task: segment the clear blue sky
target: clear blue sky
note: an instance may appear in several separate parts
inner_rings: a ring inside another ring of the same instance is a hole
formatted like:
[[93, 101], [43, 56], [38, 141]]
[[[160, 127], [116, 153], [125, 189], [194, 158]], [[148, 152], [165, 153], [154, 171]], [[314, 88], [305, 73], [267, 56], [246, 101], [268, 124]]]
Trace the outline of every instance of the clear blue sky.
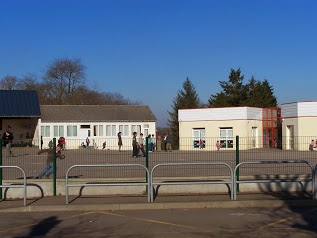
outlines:
[[227, 80], [231, 68], [236, 69], [240, 67], [245, 77], [245, 83], [253, 74], [257, 80], [267, 79], [273, 87], [279, 103], [307, 100], [317, 100], [317, 1], [311, 0], [152, 0], [2, 0], [0, 6], [0, 79], [9, 74], [20, 77], [29, 73], [41, 76], [49, 63], [58, 58], [81, 58], [86, 68], [88, 85], [106, 92], [117, 92], [134, 101], [139, 101], [149, 106], [157, 117], [159, 126], [164, 126], [168, 117], [167, 111], [171, 109], [172, 101], [182, 87], [184, 80], [189, 77], [196, 89], [202, 102], [207, 102], [210, 95], [221, 91], [219, 81]]

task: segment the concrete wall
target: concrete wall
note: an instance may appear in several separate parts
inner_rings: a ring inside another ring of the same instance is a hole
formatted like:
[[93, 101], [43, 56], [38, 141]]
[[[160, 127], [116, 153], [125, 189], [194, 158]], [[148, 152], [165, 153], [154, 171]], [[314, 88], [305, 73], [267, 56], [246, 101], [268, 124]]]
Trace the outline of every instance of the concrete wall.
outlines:
[[[75, 187], [69, 188], [69, 195], [73, 195], [78, 196], [80, 193], [82, 196], [103, 195], [129, 195], [144, 194], [146, 190], [145, 186], [100, 186], [96, 187], [86, 187], [82, 189], [79, 187]], [[258, 184], [254, 183], [246, 184], [240, 184], [240, 191], [243, 192], [300, 192], [305, 191], [311, 194], [312, 184], [310, 183], [303, 184], [286, 182], [288, 183], [266, 183]], [[195, 185], [161, 185], [158, 192], [160, 194], [168, 194], [213, 193], [229, 193], [228, 188], [225, 184], [213, 184], [211, 185], [201, 184]], [[53, 196], [53, 183], [49, 180], [29, 180], [27, 188], [27, 198], [38, 198], [44, 196]], [[23, 198], [23, 188], [9, 188], [7, 189], [3, 188], [3, 197], [7, 199], [19, 198]], [[65, 195], [65, 180], [57, 180], [57, 196]], [[101, 180], [84, 180], [76, 179], [76, 182], [80, 183], [95, 182], [101, 182]], [[17, 181], [4, 181], [3, 185], [15, 183], [21, 183], [21, 179]]]

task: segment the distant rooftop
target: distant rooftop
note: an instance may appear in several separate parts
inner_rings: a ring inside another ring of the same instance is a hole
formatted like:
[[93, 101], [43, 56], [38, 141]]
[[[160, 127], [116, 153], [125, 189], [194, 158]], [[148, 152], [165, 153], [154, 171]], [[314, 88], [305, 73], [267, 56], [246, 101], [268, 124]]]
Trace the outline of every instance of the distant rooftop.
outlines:
[[125, 122], [129, 121], [133, 122], [134, 121], [156, 121], [156, 118], [148, 106], [142, 105], [40, 105], [42, 117], [41, 118], [42, 122], [93, 122], [116, 121], [121, 121]]
[[0, 90], [0, 118], [9, 118], [32, 117], [41, 117], [41, 113], [39, 103], [37, 92], [34, 90]]

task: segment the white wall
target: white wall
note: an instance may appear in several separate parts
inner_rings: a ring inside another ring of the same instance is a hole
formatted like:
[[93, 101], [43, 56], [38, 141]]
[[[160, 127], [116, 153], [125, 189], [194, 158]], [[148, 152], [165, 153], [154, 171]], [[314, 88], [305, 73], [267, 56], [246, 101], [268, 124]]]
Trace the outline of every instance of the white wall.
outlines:
[[214, 121], [237, 120], [262, 120], [262, 109], [260, 108], [244, 107], [230, 107], [226, 108], [214, 108], [192, 109], [182, 109], [178, 111], [179, 120], [180, 122], [189, 121]]
[[[39, 121], [38, 129], [39, 131], [38, 135], [41, 135], [41, 126], [50, 126], [50, 137], [43, 137], [43, 148], [48, 148], [48, 144], [50, 140], [54, 137], [54, 126], [64, 126], [64, 136], [66, 140], [66, 149], [78, 149], [82, 142], [84, 142], [84, 138], [80, 138], [80, 125], [90, 125], [91, 134], [90, 139], [91, 146], [93, 146], [93, 140], [97, 144], [98, 148], [102, 148], [103, 141], [107, 141], [107, 148], [117, 148], [117, 134], [119, 131], [119, 125], [127, 125], [129, 128], [129, 133], [125, 136], [123, 132], [122, 134], [123, 145], [122, 149], [131, 150], [132, 140], [132, 125], [141, 125], [141, 132], [144, 133], [147, 129], [150, 134], [156, 135], [156, 122], [110, 122], [112, 123], [106, 122], [89, 122], [85, 123], [81, 122], [80, 123], [76, 122], [72, 123], [48, 123]], [[77, 126], [77, 137], [71, 137], [67, 136], [67, 126], [71, 125]], [[103, 136], [93, 136], [93, 129], [95, 125], [103, 125]], [[116, 131], [115, 135], [110, 136], [106, 136], [106, 125], [116, 125]], [[148, 124], [148, 128], [144, 127]], [[38, 142], [41, 139], [37, 138]]]

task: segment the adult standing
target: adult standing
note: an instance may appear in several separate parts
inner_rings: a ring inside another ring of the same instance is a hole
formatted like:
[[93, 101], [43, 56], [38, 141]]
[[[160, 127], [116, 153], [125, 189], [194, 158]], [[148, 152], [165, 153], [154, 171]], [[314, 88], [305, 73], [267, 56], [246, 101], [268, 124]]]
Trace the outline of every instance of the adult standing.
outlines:
[[138, 157], [138, 144], [136, 136], [137, 138], [137, 132], [133, 132], [133, 136], [132, 141], [133, 152], [132, 157], [136, 157], [134, 158]]
[[156, 151], [155, 150], [156, 144], [156, 139], [154, 134], [152, 134], [152, 152]]
[[120, 153], [122, 145], [122, 140], [121, 133], [120, 131], [117, 135], [118, 139], [118, 143], [119, 151]]
[[139, 136], [138, 145], [140, 151], [141, 149], [142, 155], [144, 158], [146, 155], [144, 148], [144, 142], [143, 133], [140, 133], [140, 138]]
[[88, 136], [86, 139], [86, 148], [89, 148], [90, 140]]
[[148, 152], [152, 152], [152, 144], [153, 146], [151, 135], [150, 133], [148, 136], [148, 149], [147, 147], [148, 151]]
[[168, 134], [167, 133], [166, 140], [166, 151], [168, 151], [172, 152], [172, 136]]
[[13, 133], [8, 130], [4, 133], [3, 137], [3, 141], [6, 146], [6, 153], [7, 157], [11, 157], [12, 156], [12, 152], [11, 149], [13, 138], [14, 140]]
[[165, 133], [163, 138], [164, 144], [164, 151], [167, 151], [167, 141], [166, 143], [167, 136]]
[[159, 133], [158, 132], [156, 139], [156, 149], [157, 151], [161, 151], [161, 137]]

